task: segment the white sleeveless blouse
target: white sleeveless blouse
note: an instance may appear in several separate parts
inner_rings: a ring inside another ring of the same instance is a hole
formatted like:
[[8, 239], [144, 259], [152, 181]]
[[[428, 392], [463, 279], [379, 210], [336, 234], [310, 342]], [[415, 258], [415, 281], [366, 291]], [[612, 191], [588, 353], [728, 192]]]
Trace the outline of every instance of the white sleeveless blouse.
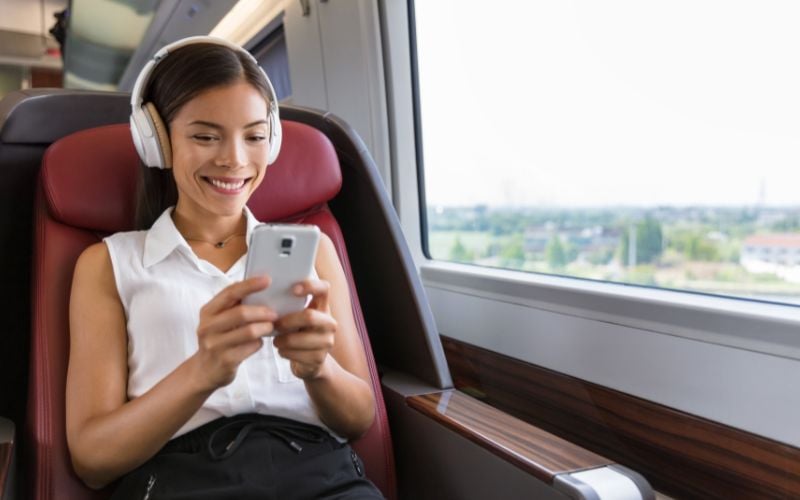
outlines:
[[[128, 399], [140, 397], [198, 350], [197, 331], [200, 308], [225, 287], [244, 278], [246, 254], [225, 273], [207, 261], [199, 259], [174, 225], [170, 208], [164, 212], [149, 230], [118, 233], [104, 239], [110, 253], [117, 289], [126, 314], [128, 339]], [[289, 361], [279, 356], [270, 336], [266, 337], [262, 348], [242, 362], [232, 383], [213, 392], [203, 405], [173, 437], [179, 436], [220, 417], [246, 413], [257, 413], [280, 416], [323, 427], [336, 437], [341, 439], [321, 422], [302, 381], [291, 373]], [[247, 241], [258, 222], [246, 207]]]

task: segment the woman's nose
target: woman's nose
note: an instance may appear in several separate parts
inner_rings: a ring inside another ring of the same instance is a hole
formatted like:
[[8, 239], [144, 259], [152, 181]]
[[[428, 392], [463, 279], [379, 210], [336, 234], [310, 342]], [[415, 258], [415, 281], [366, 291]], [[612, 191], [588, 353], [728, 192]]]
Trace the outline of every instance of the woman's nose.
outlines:
[[231, 139], [223, 142], [216, 159], [216, 165], [234, 169], [243, 167], [246, 165], [247, 161], [245, 146], [239, 139]]

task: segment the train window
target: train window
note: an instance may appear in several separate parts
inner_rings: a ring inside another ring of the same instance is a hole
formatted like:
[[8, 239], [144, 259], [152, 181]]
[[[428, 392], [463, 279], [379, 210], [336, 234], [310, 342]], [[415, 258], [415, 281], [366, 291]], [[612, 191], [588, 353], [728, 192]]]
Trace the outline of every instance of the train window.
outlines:
[[413, 9], [417, 66], [418, 138], [424, 163], [426, 253], [429, 258], [528, 271], [800, 304], [800, 92], [800, 66], [791, 62], [800, 58], [800, 32], [793, 21], [800, 18], [800, 3], [789, 1], [718, 0], [658, 2], [576, 0], [571, 2], [515, 1], [490, 9], [477, 1], [415, 2]]
[[279, 100], [290, 98], [292, 93], [289, 73], [288, 56], [284, 27], [280, 25], [270, 33], [261, 41], [250, 50], [260, 65], [269, 75], [277, 96]]

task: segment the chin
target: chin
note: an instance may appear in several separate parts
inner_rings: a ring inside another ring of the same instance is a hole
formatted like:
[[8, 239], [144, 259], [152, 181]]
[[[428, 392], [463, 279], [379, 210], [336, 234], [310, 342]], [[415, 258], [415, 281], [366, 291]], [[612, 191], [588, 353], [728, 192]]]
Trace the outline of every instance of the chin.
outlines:
[[243, 209], [247, 202], [248, 197], [243, 199], [234, 201], [232, 200], [225, 202], [218, 200], [204, 200], [200, 205], [206, 212], [212, 215], [225, 217], [239, 215], [241, 214]]

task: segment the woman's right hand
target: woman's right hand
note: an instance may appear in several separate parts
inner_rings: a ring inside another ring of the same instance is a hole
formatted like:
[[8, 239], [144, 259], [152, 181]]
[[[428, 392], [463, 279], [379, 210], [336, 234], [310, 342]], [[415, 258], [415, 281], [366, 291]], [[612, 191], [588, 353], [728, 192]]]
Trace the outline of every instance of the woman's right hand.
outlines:
[[199, 366], [199, 378], [203, 389], [212, 391], [218, 388], [229, 384], [234, 380], [238, 367], [242, 361], [260, 349], [263, 344], [263, 337], [272, 333], [274, 329], [273, 323], [278, 316], [266, 306], [241, 304], [242, 299], [248, 295], [268, 287], [270, 283], [269, 276], [256, 276], [226, 287], [201, 308], [199, 325], [197, 330], [198, 342], [198, 350], [194, 357]]

